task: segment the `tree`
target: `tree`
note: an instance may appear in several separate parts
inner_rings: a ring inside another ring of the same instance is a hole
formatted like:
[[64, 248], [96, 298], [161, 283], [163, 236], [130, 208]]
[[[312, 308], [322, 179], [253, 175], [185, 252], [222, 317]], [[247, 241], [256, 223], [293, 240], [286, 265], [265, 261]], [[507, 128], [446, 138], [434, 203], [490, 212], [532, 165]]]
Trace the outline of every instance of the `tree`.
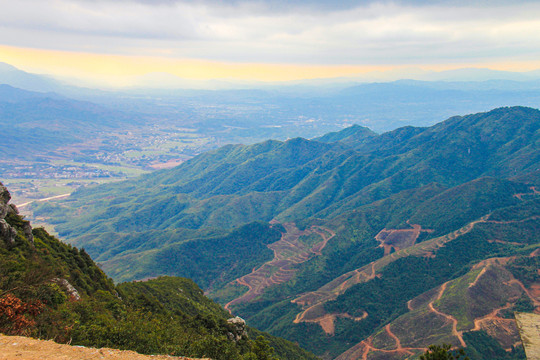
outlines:
[[34, 318], [43, 311], [43, 304], [38, 300], [32, 303], [27, 303], [10, 293], [9, 293], [0, 298], [0, 332], [9, 335], [27, 335], [30, 330], [36, 325]]
[[252, 350], [255, 355], [257, 360], [275, 360], [277, 359], [273, 356], [274, 352], [274, 348], [271, 347], [268, 340], [267, 340], [262, 336], [258, 336], [256, 340], [254, 341]]
[[441, 345], [430, 345], [427, 350], [424, 354], [420, 356], [420, 360], [452, 360], [456, 359], [470, 360], [465, 354], [464, 350], [460, 349], [456, 351], [451, 350], [451, 344], [443, 344]]

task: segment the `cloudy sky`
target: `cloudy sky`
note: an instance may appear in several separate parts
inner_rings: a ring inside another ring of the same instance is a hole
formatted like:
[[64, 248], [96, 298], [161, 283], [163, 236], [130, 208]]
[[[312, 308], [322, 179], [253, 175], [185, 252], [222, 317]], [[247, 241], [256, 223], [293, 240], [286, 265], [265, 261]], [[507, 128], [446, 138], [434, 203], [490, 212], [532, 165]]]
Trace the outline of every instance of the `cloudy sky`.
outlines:
[[227, 78], [265, 80], [279, 80], [356, 75], [372, 71], [393, 71], [415, 67], [430, 70], [440, 70], [464, 67], [487, 67], [500, 70], [524, 71], [540, 68], [540, 1], [486, 1], [429, 1], [425, 0], [381, 1], [263, 0], [259, 1], [173, 0], [0, 0], [0, 60], [30, 71], [47, 72], [65, 76], [104, 77], [121, 82], [122, 77], [164, 72], [187, 78]]

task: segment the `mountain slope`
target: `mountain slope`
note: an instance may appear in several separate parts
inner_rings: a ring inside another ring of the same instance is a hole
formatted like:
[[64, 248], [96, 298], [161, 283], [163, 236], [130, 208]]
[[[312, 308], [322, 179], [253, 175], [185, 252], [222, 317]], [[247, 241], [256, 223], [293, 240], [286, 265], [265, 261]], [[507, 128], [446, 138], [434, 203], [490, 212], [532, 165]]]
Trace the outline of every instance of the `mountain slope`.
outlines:
[[[407, 303], [422, 294], [454, 283], [489, 259], [496, 257], [537, 260], [539, 221], [538, 173], [540, 150], [540, 110], [518, 107], [496, 109], [491, 112], [451, 118], [430, 128], [407, 127], [377, 136], [355, 127], [319, 140], [292, 139], [286, 142], [270, 141], [250, 146], [227, 146], [191, 159], [175, 169], [154, 173], [133, 181], [80, 190], [67, 200], [40, 205], [35, 214], [50, 217], [59, 232], [73, 243], [86, 247], [116, 279], [126, 280], [163, 275], [189, 275], [222, 304], [257, 327], [296, 342], [329, 360], [350, 350], [364, 357], [367, 341], [389, 326], [390, 331], [382, 332], [394, 340], [392, 323], [408, 312]], [[451, 318], [432, 312], [443, 328], [435, 338], [428, 331], [419, 334], [416, 341], [420, 350], [436, 339], [454, 342]], [[497, 343], [496, 335], [475, 332], [462, 339], [477, 359], [481, 343]], [[525, 287], [533, 295], [538, 282], [532, 266], [524, 266], [519, 275], [505, 266], [506, 272], [532, 279]], [[537, 309], [536, 305], [512, 300], [508, 309]], [[479, 317], [459, 318], [458, 314], [439, 310], [466, 325]], [[395, 344], [401, 357], [411, 356]], [[472, 297], [469, 305], [472, 309], [480, 299]], [[370, 351], [370, 357], [382, 356], [381, 351]], [[454, 298], [452, 286], [443, 295]], [[508, 350], [507, 343], [497, 345]]]
[[[126, 183], [112, 184], [95, 189], [81, 190], [73, 195], [66, 204], [67, 210], [56, 209], [70, 221], [57, 227], [61, 235], [71, 239], [83, 235], [117, 232], [142, 232], [154, 229], [182, 228], [193, 229], [213, 227], [228, 228], [256, 221], [287, 221], [309, 217], [334, 217], [347, 210], [385, 198], [400, 191], [436, 182], [444, 186], [453, 186], [487, 175], [505, 176], [525, 174], [536, 169], [538, 163], [540, 134], [540, 111], [524, 108], [496, 109], [489, 113], [453, 118], [430, 128], [414, 130], [401, 129], [372, 138], [371, 151], [352, 149], [341, 143], [326, 144], [302, 139], [293, 139], [285, 142], [271, 141], [250, 146], [231, 145], [196, 157], [174, 169], [160, 172]], [[80, 216], [73, 217], [71, 208], [77, 208]], [[405, 130], [410, 136], [402, 136]]]
[[[351, 341], [365, 339], [373, 332], [405, 312], [407, 302], [415, 296], [466, 272], [472, 264], [493, 256], [534, 255], [530, 260], [538, 265], [538, 238], [540, 205], [538, 197], [522, 202], [514, 198], [512, 190], [506, 198], [517, 202], [509, 206], [502, 205], [501, 209], [477, 218], [473, 212], [464, 220], [460, 214], [447, 213], [448, 223], [455, 224], [456, 230], [431, 239], [437, 232], [436, 228], [428, 227], [430, 216], [410, 227], [392, 226], [394, 216], [406, 220], [409, 211], [399, 198], [362, 208], [323, 224], [338, 234], [327, 244], [323, 255], [298, 266], [294, 280], [279, 286], [269, 287], [254, 301], [236, 305], [232, 309], [260, 327], [294, 340], [320, 354], [326, 351], [329, 358], [347, 349]], [[534, 265], [526, 271], [533, 280], [527, 285], [531, 290], [540, 284]], [[219, 293], [215, 296], [223, 302], [232, 300], [226, 294], [235, 294], [237, 284], [229, 285], [233, 288]], [[505, 193], [501, 190], [489, 194], [488, 199], [496, 199]], [[400, 215], [385, 205], [389, 202], [404, 212]], [[424, 345], [429, 345], [431, 338], [426, 336]], [[534, 196], [534, 191], [530, 190], [528, 196]], [[442, 207], [439, 213], [443, 213], [447, 210]], [[424, 233], [413, 229], [424, 229]], [[440, 194], [433, 198], [441, 199]]]
[[172, 354], [219, 359], [254, 359], [272, 355], [271, 345], [275, 348], [278, 358], [314, 359], [315, 357], [289, 342], [247, 327], [241, 318], [233, 318], [219, 305], [205, 296], [203, 292], [192, 280], [173, 277], [162, 277], [144, 282], [126, 283], [115, 286], [84, 251], [62, 243], [42, 229], [32, 229], [29, 223], [20, 217], [14, 205], [8, 205], [10, 198], [9, 192], [0, 183], [0, 332], [13, 335], [37, 336], [54, 340], [61, 343], [135, 350], [147, 354]]
[[60, 146], [76, 142], [85, 141], [101, 132], [119, 128], [126, 125], [141, 124], [141, 116], [136, 116], [88, 102], [70, 99], [52, 92], [44, 93], [19, 89], [5, 84], [0, 84], [0, 129], [4, 140], [0, 146], [0, 153], [8, 159], [15, 158], [24, 158], [37, 153], [41, 155], [48, 150], [53, 150]]

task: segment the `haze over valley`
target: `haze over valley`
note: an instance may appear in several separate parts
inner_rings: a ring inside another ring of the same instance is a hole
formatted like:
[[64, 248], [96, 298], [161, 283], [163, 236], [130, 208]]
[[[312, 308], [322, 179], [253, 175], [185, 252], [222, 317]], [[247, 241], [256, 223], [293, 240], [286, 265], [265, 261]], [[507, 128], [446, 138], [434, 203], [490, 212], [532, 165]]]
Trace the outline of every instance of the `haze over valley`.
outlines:
[[251, 360], [391, 360], [422, 359], [521, 360], [538, 358], [540, 303], [540, 37], [540, 5], [535, 1], [422, 1], [416, 0], [322, 1], [108, 0], [0, 1], [0, 282], [0, 352], [10, 360], [56, 355], [71, 360], [93, 357], [145, 358], [149, 355], [176, 359]]

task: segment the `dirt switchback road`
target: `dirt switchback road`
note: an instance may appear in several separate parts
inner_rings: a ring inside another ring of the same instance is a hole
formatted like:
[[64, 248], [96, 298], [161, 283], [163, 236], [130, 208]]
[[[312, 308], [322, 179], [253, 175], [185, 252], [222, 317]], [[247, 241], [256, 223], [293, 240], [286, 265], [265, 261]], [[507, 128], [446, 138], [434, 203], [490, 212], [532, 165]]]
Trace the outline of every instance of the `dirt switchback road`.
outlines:
[[190, 358], [159, 355], [144, 355], [131, 351], [127, 351], [105, 348], [100, 349], [77, 346], [73, 346], [62, 344], [58, 344], [52, 341], [39, 340], [20, 336], [6, 336], [0, 334], [0, 360], [92, 360], [96, 359], [113, 360], [195, 360]]

